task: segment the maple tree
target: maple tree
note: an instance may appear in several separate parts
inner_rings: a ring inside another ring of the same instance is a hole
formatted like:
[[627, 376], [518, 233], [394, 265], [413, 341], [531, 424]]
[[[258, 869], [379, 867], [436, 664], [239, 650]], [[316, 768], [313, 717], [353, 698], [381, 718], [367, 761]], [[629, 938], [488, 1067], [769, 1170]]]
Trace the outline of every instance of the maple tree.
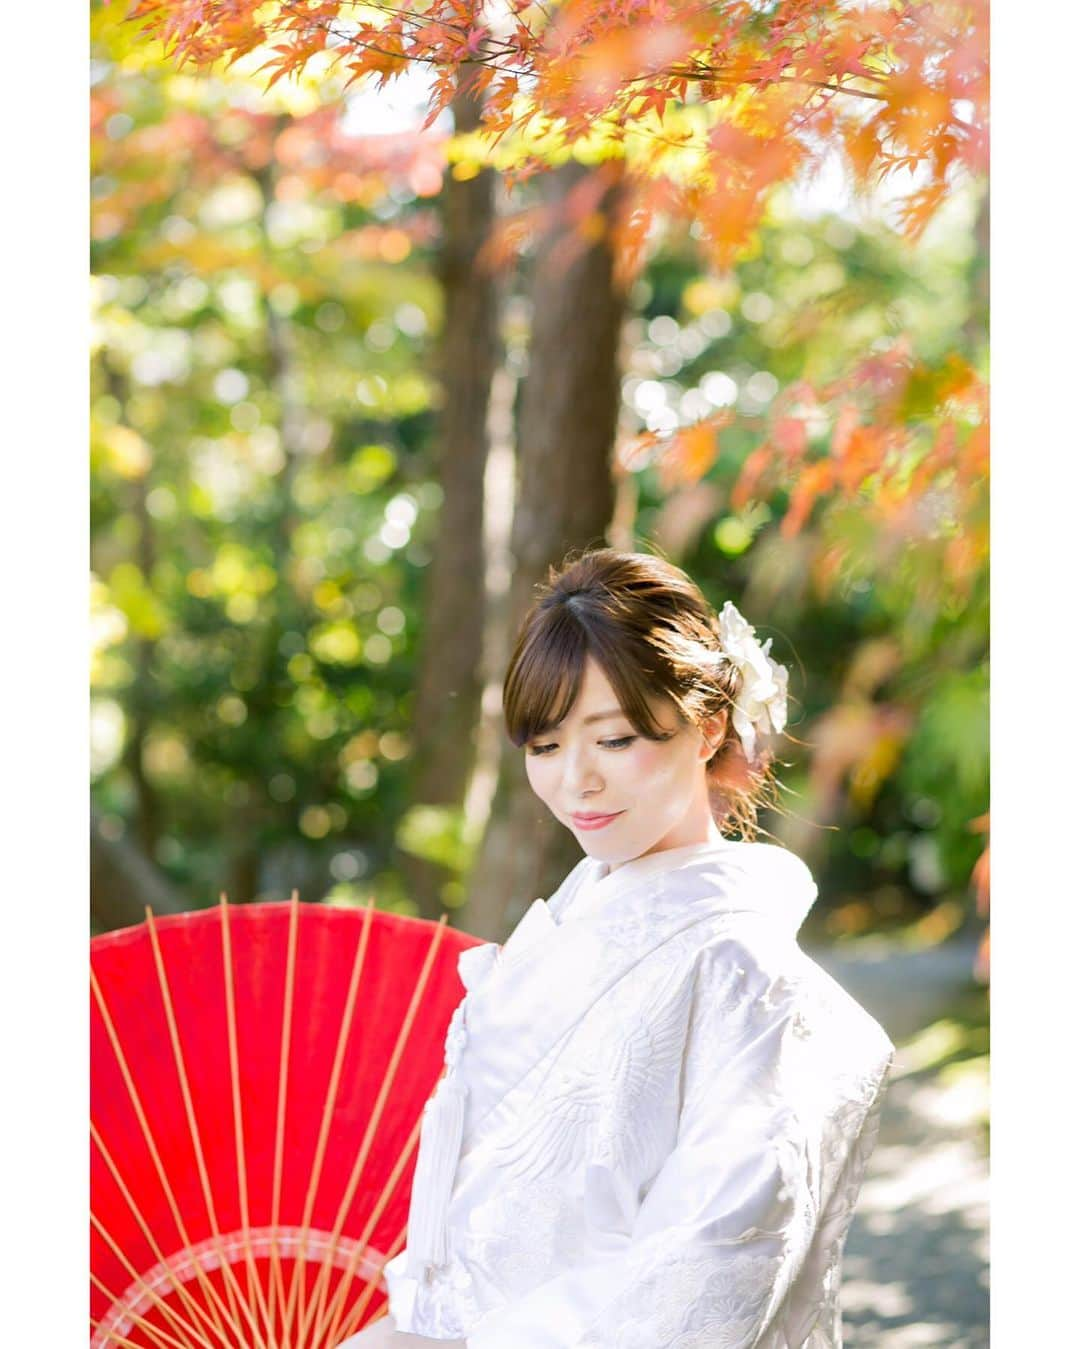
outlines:
[[[668, 0], [569, 0], [553, 6], [521, 0], [424, 0], [395, 5], [324, 0], [136, 0], [127, 13], [177, 61], [206, 66], [259, 52], [267, 87], [299, 73], [318, 55], [349, 84], [365, 78], [384, 85], [415, 63], [432, 68], [431, 122], [463, 85], [483, 102], [482, 128], [456, 156], [493, 163], [517, 180], [575, 155], [598, 169], [562, 201], [530, 207], [503, 220], [488, 245], [491, 257], [504, 262], [560, 212], [585, 241], [608, 227], [596, 204], [618, 178], [619, 205], [611, 224], [618, 279], [625, 285], [637, 275], [663, 222], [693, 222], [707, 262], [727, 268], [751, 245], [774, 187], [819, 169], [829, 155], [841, 152], [857, 186], [903, 176], [910, 185], [896, 212], [905, 235], [917, 239], [961, 176], [988, 169], [988, 6], [985, 0], [851, 4], [835, 0], [741, 0], [701, 5]], [[792, 499], [783, 529], [795, 532], [817, 498], [860, 493], [894, 532], [910, 519], [921, 497], [956, 477], [964, 502], [977, 492], [987, 467], [986, 388], [975, 370], [955, 361], [937, 372], [916, 361], [902, 342], [890, 358], [876, 356], [825, 390], [797, 380], [776, 402], [765, 436], [743, 465], [738, 492], [748, 495], [762, 474], [788, 483]], [[664, 455], [669, 482], [705, 472], [732, 417], [726, 413], [622, 448], [624, 465], [651, 449]], [[831, 407], [837, 418], [827, 457], [819, 456], [808, 429]], [[979, 543], [958, 541], [949, 557], [958, 574], [971, 567]], [[956, 414], [925, 440], [935, 392]]]
[[734, 0], [692, 5], [675, 0], [567, 0], [559, 5], [517, 0], [407, 0], [397, 5], [329, 0], [135, 0], [128, 15], [163, 42], [172, 59], [205, 66], [262, 51], [268, 86], [299, 72], [317, 55], [352, 82], [371, 77], [384, 84], [415, 63], [432, 69], [431, 121], [464, 84], [482, 101], [489, 148], [506, 141], [513, 147], [499, 166], [529, 173], [572, 151], [624, 157], [638, 185], [663, 184], [660, 193], [645, 190], [629, 211], [648, 218], [662, 205], [703, 221], [706, 244], [719, 262], [729, 262], [759, 223], [769, 189], [799, 172], [811, 172], [832, 148], [841, 147], [858, 184], [904, 170], [917, 180], [901, 211], [905, 230], [916, 236], [947, 195], [957, 168], [980, 174], [988, 168], [988, 5], [985, 0], [898, 0], [856, 6], [840, 0]]
[[[314, 68], [333, 72], [340, 90], [365, 80], [380, 86], [418, 65], [431, 71], [433, 120], [463, 83], [482, 101], [482, 129], [447, 139], [436, 128], [392, 149], [407, 176], [418, 163], [435, 191], [445, 165], [463, 179], [489, 164], [520, 189], [525, 208], [503, 214], [486, 253], [507, 264], [560, 217], [584, 246], [610, 228], [618, 281], [629, 290], [670, 242], [688, 240], [710, 278], [727, 279], [755, 257], [777, 187], [806, 179], [837, 154], [867, 193], [892, 180], [900, 193], [893, 220], [910, 240], [917, 241], [964, 181], [987, 167], [986, 4], [733, 3], [696, 6], [660, 0], [644, 3], [486, 4], [196, 3], [169, 1], [130, 5], [131, 26], [160, 39], [179, 68], [244, 68], [277, 93]], [[645, 432], [623, 420], [614, 467], [617, 479], [654, 477], [659, 494], [676, 501], [706, 483], [730, 485], [724, 539], [749, 530], [762, 502], [776, 514], [777, 537], [799, 552], [818, 596], [848, 592], [857, 558], [882, 583], [918, 557], [913, 583], [927, 610], [979, 612], [987, 565], [987, 394], [978, 347], [958, 355], [893, 330], [867, 351], [848, 344], [843, 368], [805, 370], [777, 360], [778, 390], [756, 410], [733, 404], [703, 416], [700, 406]], [[851, 799], [869, 811], [919, 720], [918, 698], [894, 706], [872, 703], [827, 722], [810, 773], [825, 802], [849, 780]], [[357, 180], [391, 168], [376, 161], [392, 147], [344, 137], [325, 106], [280, 140], [278, 196], [313, 181], [345, 200]], [[391, 261], [392, 247], [423, 248], [431, 237], [422, 212], [333, 236], [327, 249]], [[530, 193], [530, 179], [570, 160], [593, 168], [564, 197]], [[275, 128], [259, 113], [240, 113], [230, 155], [256, 154]], [[188, 162], [201, 182], [224, 170], [219, 150], [204, 142]], [[819, 349], [833, 339], [816, 303], [791, 323], [820, 330]], [[183, 117], [158, 137], [158, 149], [183, 145]], [[902, 629], [903, 596], [888, 601], [902, 647], [915, 639]], [[954, 654], [941, 649], [939, 671], [971, 659], [959, 641]], [[120, 194], [99, 204], [123, 231]], [[130, 180], [124, 187], [132, 212], [148, 202]], [[212, 250], [189, 260], [198, 271], [214, 267]], [[231, 260], [245, 270], [266, 265], [252, 254]], [[906, 650], [913, 679], [927, 653]], [[598, 209], [617, 181], [616, 209]], [[757, 368], [773, 370], [772, 356], [761, 355]]]

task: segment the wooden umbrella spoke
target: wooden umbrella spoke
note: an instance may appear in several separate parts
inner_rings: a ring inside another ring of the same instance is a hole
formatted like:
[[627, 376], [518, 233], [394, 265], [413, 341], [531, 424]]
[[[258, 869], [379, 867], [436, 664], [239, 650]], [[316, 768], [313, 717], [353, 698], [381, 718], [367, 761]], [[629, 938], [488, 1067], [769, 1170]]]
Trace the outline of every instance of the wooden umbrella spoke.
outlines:
[[289, 1061], [295, 985], [295, 973], [299, 909], [299, 892], [294, 887], [290, 899], [289, 922], [284, 993], [282, 1038], [279, 1065], [272, 1188], [270, 1269], [269, 1280], [271, 1291], [268, 1331], [271, 1343], [276, 1346], [275, 1333], [276, 1314], [279, 1302], [284, 1308], [285, 1298], [284, 1279], [277, 1241], [277, 1230], [279, 1226]]
[[188, 1291], [183, 1280], [179, 1279], [138, 1206], [92, 1119], [90, 1123], [91, 1136], [152, 1250], [160, 1266], [165, 1269], [177, 1295], [192, 1314], [198, 1313], [208, 1324], [211, 1332], [220, 1332], [220, 1325], [215, 1323], [209, 1313]]
[[[135, 1345], [135, 1342], [130, 1340], [116, 1332], [110, 1331], [103, 1331], [102, 1333], [108, 1341], [123, 1346], [130, 1346], [130, 1349], [144, 1349], [144, 1346]], [[90, 1316], [90, 1323], [93, 1330], [98, 1331], [101, 1327], [101, 1322]]]
[[232, 950], [226, 896], [221, 894], [222, 949], [226, 996], [227, 1027], [239, 1201], [248, 1287], [247, 1296], [250, 1304], [253, 1292], [271, 1341], [270, 1315], [256, 1267], [250, 1236], [250, 1216], [248, 1199], [247, 1174], [239, 1074], [239, 1060], [235, 1000], [235, 974], [232, 961]]
[[[418, 1143], [422, 1124], [422, 1117], [418, 1117], [411, 1134], [399, 1154], [348, 1260], [344, 1276], [325, 1315], [321, 1316], [312, 1339], [313, 1345], [318, 1345], [327, 1317], [332, 1317], [327, 1338], [331, 1344], [337, 1327], [344, 1312], [349, 1282], [354, 1277], [361, 1253], [367, 1249], [372, 1235]], [[388, 1256], [368, 1284], [372, 1286], [378, 1282], [386, 1261], [393, 1256]], [[403, 1228], [401, 1242], [405, 1241]]]
[[[394, 1081], [434, 964], [436, 955], [446, 930], [447, 915], [443, 914], [435, 930], [390, 1058], [355, 1162], [332, 1231], [330, 1242], [313, 1294], [318, 1296], [317, 1319], [322, 1322], [330, 1270], [336, 1245], [342, 1231], [388, 1097]], [[301, 1329], [301, 1345], [306, 1337], [310, 1318], [305, 1316]], [[421, 1124], [418, 1118], [416, 1129]]]
[[145, 1349], [145, 1346], [140, 1345], [115, 1331], [109, 1330], [101, 1330], [101, 1322], [91, 1317], [90, 1322], [93, 1329], [100, 1332], [110, 1341], [127, 1349]]
[[[401, 1228], [397, 1237], [374, 1274], [368, 1277], [361, 1293], [353, 1307], [346, 1314], [344, 1301], [340, 1306], [326, 1338], [327, 1345], [333, 1346], [352, 1335], [359, 1328], [366, 1310], [382, 1277], [385, 1267], [400, 1251], [404, 1247], [407, 1228], [407, 1223]], [[344, 1324], [340, 1324], [343, 1313], [346, 1318]], [[377, 1317], [367, 1324], [372, 1324], [382, 1317]]]
[[344, 1011], [341, 1019], [332, 1067], [324, 1104], [315, 1156], [301, 1220], [302, 1240], [293, 1268], [287, 1305], [285, 1309], [283, 1334], [286, 1346], [291, 1346], [291, 1332], [299, 1298], [299, 1316], [302, 1324], [306, 1319], [304, 1281], [306, 1237], [310, 1225], [330, 1132], [349, 1035], [352, 1025], [362, 971], [365, 965], [374, 908], [373, 896], [364, 910], [363, 923], [354, 958]]
[[[167, 1175], [114, 1025], [92, 965], [90, 971], [91, 988], [124, 1080], [125, 1085], [172, 1216], [183, 1243], [189, 1247], [192, 1243]], [[241, 1339], [240, 1329], [234, 1317], [224, 1305], [217, 1291], [201, 1269], [197, 1268], [196, 1274], [204, 1293], [213, 1304], [211, 1308], [217, 1331], [224, 1342], [228, 1343], [228, 1337], [215, 1308], [219, 1308], [237, 1339]]]
[[[205, 1349], [215, 1349], [190, 1326], [181, 1329], [186, 1338], [182, 1341], [169, 1334], [163, 1329], [155, 1326], [131, 1307], [124, 1305], [123, 1315], [133, 1322], [139, 1324], [161, 1349], [167, 1349], [172, 1346], [176, 1349], [195, 1349], [193, 1342], [185, 1332], [190, 1329]], [[119, 1247], [91, 1212], [91, 1222], [125, 1265], [129, 1273], [154, 1303], [175, 1316], [160, 1297], [125, 1258]], [[108, 1299], [112, 1308], [120, 1302], [91, 1270], [91, 1280]]]
[[[218, 1255], [232, 1314], [230, 1320], [233, 1330], [242, 1341], [242, 1335], [236, 1323], [237, 1306], [243, 1311], [257, 1342], [256, 1349], [268, 1349], [256, 1322], [252, 1306], [245, 1300], [235, 1274], [221, 1244], [221, 1233], [214, 1204], [193, 1102], [170, 989], [151, 908], [146, 906], [146, 919], [164, 1008], [187, 1121], [215, 1249]], [[191, 1244], [185, 1233], [184, 1240]]]

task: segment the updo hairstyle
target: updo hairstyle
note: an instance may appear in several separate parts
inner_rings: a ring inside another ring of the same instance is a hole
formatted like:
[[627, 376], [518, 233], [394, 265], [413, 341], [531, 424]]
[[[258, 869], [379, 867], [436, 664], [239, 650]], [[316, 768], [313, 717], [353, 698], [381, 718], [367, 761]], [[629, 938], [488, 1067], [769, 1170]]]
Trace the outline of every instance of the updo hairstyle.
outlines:
[[741, 671], [730, 661], [720, 658], [720, 621], [696, 584], [679, 568], [658, 556], [601, 548], [568, 555], [559, 569], [552, 567], [521, 625], [503, 684], [503, 712], [509, 738], [519, 748], [534, 736], [548, 732], [565, 718], [578, 696], [587, 655], [592, 655], [610, 682], [625, 715], [639, 734], [655, 741], [666, 737], [649, 709], [648, 697], [667, 696], [674, 704], [682, 722], [700, 727], [708, 717], [724, 714], [724, 735], [706, 766], [710, 805], [719, 829], [751, 841], [759, 834], [758, 810], [776, 807], [772, 752], [757, 739], [753, 763], [748, 761], [730, 715], [741, 690]]

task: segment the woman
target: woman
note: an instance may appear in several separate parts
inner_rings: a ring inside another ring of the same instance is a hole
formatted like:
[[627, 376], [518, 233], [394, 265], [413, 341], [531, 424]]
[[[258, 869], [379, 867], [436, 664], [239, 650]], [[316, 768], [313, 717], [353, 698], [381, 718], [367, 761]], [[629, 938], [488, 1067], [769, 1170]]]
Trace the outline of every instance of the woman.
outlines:
[[425, 1112], [405, 1250], [386, 1266], [390, 1315], [346, 1342], [350, 1349], [448, 1342], [474, 1349], [831, 1349], [841, 1343], [838, 1289], [841, 1251], [877, 1123], [893, 1047], [877, 1023], [797, 947], [794, 936], [817, 892], [804, 863], [780, 847], [752, 841], [756, 813], [772, 783], [763, 735], [786, 725], [786, 676], [730, 601], [718, 617], [686, 574], [657, 557], [604, 549], [586, 553], [554, 573], [523, 623], [504, 684], [504, 716], [535, 793], [586, 852], [550, 900], [535, 900], [502, 949], [490, 943], [465, 951], [458, 967], [467, 992], [447, 1032], [447, 1071]]

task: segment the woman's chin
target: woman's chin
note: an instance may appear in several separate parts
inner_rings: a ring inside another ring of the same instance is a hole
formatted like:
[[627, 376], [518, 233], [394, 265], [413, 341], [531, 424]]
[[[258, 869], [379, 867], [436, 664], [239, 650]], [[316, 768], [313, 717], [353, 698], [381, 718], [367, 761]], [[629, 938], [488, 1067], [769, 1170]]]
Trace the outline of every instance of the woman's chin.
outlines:
[[589, 832], [574, 832], [584, 853], [594, 860], [605, 863], [613, 868], [635, 859], [644, 851], [645, 845], [640, 846], [634, 842], [628, 842], [624, 839], [601, 839]]

